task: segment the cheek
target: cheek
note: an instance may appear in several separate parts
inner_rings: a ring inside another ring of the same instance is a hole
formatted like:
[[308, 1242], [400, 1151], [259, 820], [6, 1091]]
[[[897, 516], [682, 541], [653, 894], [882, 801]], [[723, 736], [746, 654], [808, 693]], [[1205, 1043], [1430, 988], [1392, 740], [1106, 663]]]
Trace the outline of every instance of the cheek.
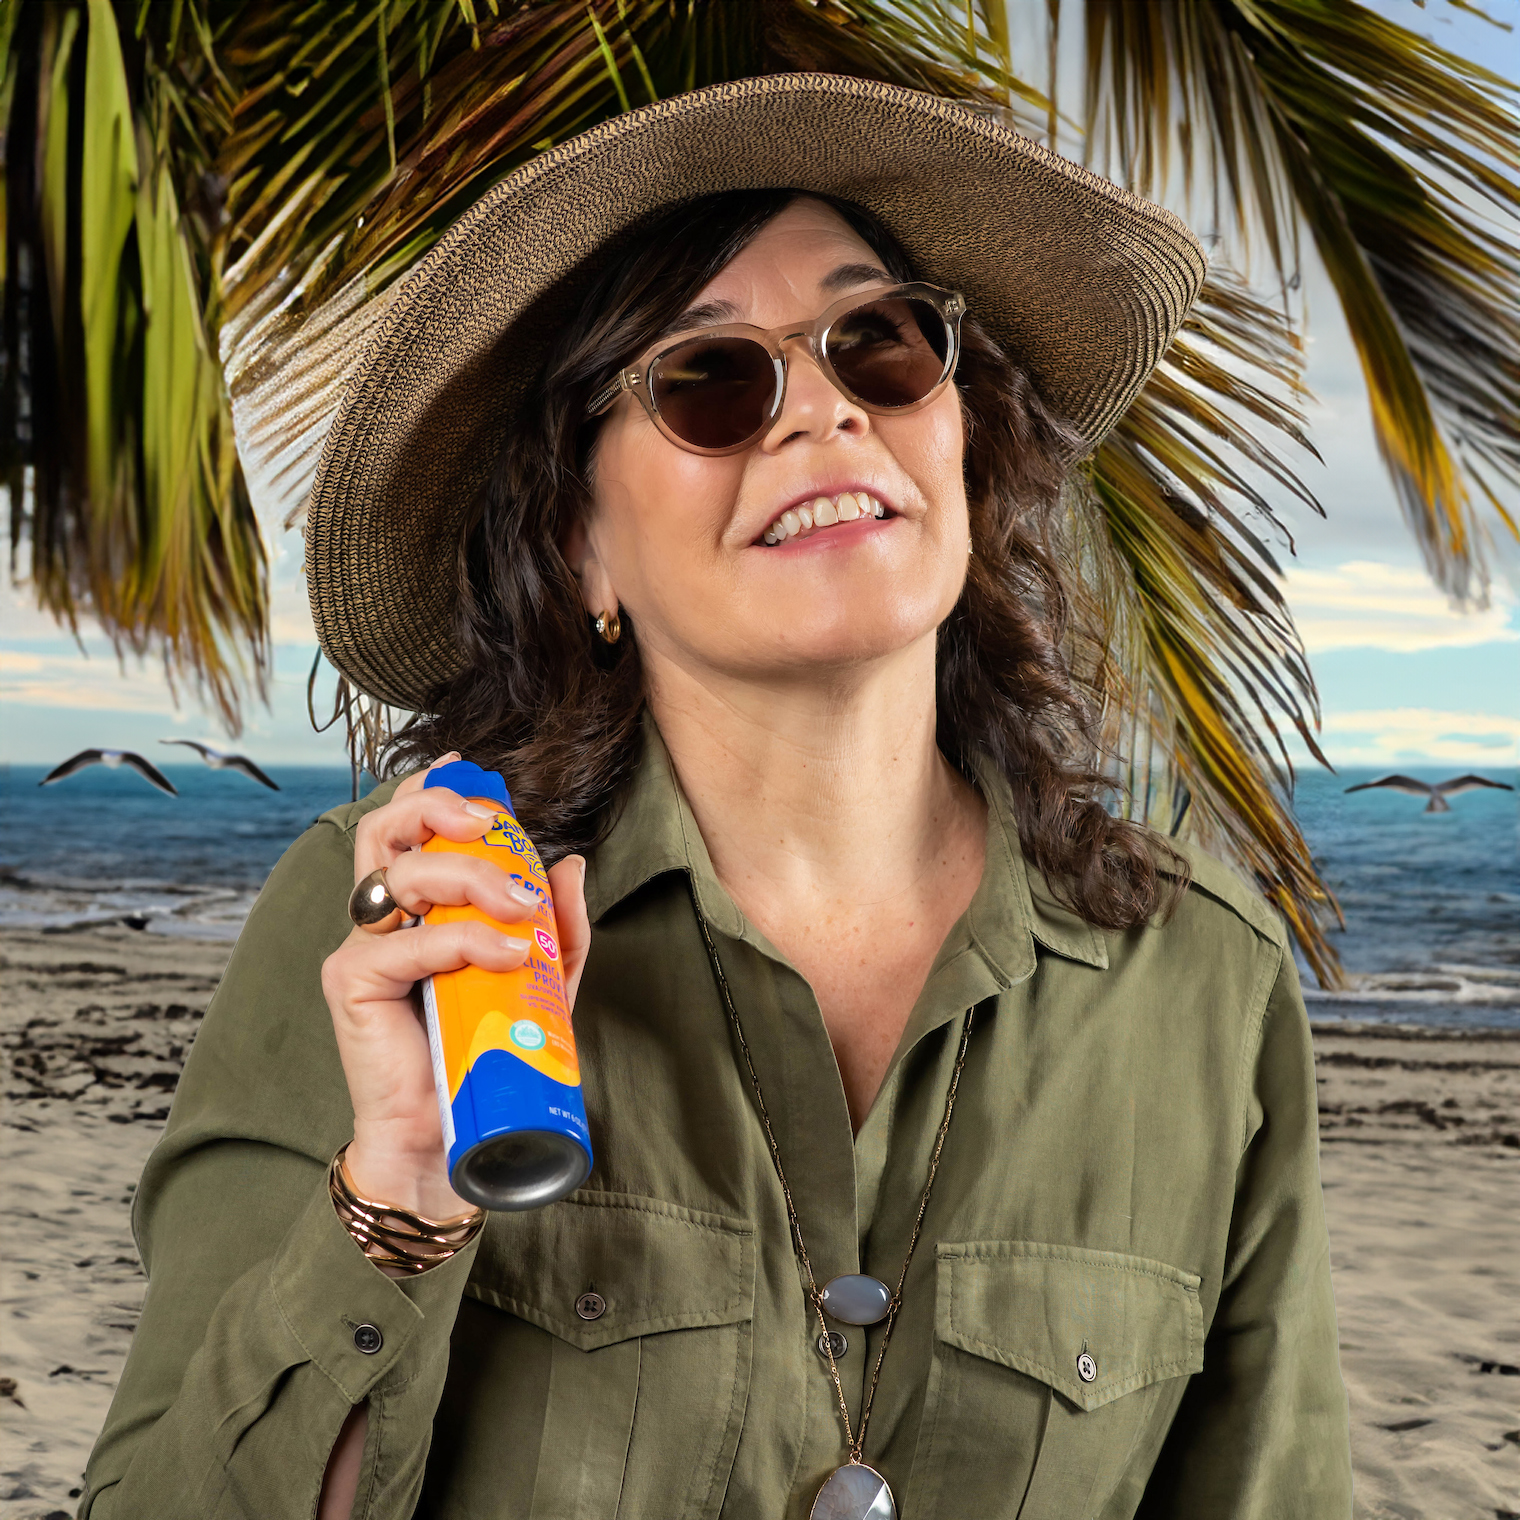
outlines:
[[674, 448], [641, 414], [606, 430], [593, 477], [593, 532], [597, 549], [618, 596], [632, 610], [649, 610], [649, 605], [680, 594], [679, 587], [693, 579], [709, 576], [722, 527], [727, 522], [737, 484], [738, 468], [726, 459], [709, 459]]
[[953, 386], [925, 413], [926, 427], [922, 445], [924, 468], [933, 478], [933, 490], [944, 507], [964, 517], [966, 508], [965, 489], [965, 425], [959, 394]]
[[958, 541], [963, 548], [969, 527], [964, 468], [965, 427], [958, 393], [951, 387], [929, 408], [904, 418], [879, 424], [882, 437], [902, 470], [910, 477], [928, 507], [924, 525], [925, 536], [934, 541]]

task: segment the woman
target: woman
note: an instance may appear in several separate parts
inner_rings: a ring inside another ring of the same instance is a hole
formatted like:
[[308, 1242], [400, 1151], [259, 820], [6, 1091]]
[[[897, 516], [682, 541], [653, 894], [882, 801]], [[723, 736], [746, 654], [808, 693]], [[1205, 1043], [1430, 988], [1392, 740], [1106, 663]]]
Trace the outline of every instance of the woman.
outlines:
[[[91, 1466], [88, 1516], [938, 1517], [1329, 1516], [1349, 1513], [1349, 1460], [1317, 1169], [1313, 1063], [1292, 961], [1278, 920], [1224, 868], [1111, 817], [1061, 653], [1064, 597], [1050, 551], [1059, 482], [1144, 381], [1202, 277], [1197, 247], [1173, 219], [961, 108], [878, 84], [799, 74], [720, 87], [634, 112], [543, 155], [473, 210], [401, 290], [329, 436], [307, 536], [314, 612], [328, 654], [369, 692], [424, 712], [390, 756], [398, 781], [318, 821], [271, 875], [210, 1011], [136, 1202], [150, 1287], [139, 1336]], [[525, 942], [482, 926], [397, 927], [430, 904], [471, 902], [508, 926], [526, 915], [499, 873], [415, 845], [480, 835], [480, 811], [420, 773], [443, 750], [501, 770], [552, 872], [597, 1158], [588, 1184], [559, 1204], [476, 1223], [449, 1187], [415, 982], [429, 972], [519, 965]], [[349, 1231], [354, 1196], [454, 1228], [413, 1260], [399, 1236], [379, 1268]], [[376, 869], [394, 907], [375, 933], [349, 923], [344, 898]]]

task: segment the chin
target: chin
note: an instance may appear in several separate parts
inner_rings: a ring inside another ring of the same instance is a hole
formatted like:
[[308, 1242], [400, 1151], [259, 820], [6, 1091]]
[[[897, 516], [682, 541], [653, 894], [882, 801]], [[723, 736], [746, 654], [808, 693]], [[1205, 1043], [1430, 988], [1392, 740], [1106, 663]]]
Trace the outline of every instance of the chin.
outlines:
[[878, 601], [825, 618], [804, 615], [792, 620], [766, 618], [766, 627], [755, 628], [747, 650], [755, 663], [778, 675], [806, 679], [808, 674], [857, 669], [872, 662], [889, 660], [932, 638], [943, 616], [895, 617]]

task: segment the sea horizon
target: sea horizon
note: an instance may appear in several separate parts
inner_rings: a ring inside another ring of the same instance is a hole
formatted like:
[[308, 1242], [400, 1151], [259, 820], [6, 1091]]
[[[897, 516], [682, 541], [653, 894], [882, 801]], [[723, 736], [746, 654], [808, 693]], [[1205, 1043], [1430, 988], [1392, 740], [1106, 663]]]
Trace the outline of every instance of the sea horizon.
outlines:
[[[1319, 869], [1345, 914], [1346, 928], [1329, 930], [1349, 980], [1346, 990], [1322, 991], [1299, 959], [1311, 1019], [1448, 1028], [1520, 1028], [1520, 793], [1485, 789], [1453, 797], [1449, 813], [1427, 814], [1419, 797], [1382, 789], [1346, 794], [1345, 788], [1387, 773], [1383, 768], [1347, 767], [1335, 775], [1319, 770], [1301, 772], [1293, 805]], [[49, 767], [0, 762], [0, 928], [27, 928], [62, 934], [100, 924], [125, 923], [148, 934], [227, 940], [235, 938], [270, 869], [289, 844], [322, 813], [352, 800], [352, 772], [345, 766], [268, 766], [278, 793], [237, 774], [193, 764], [160, 766], [181, 793], [169, 798], [132, 773], [93, 767], [46, 788], [37, 786]], [[1432, 782], [1464, 771], [1460, 765], [1407, 763], [1401, 773]], [[1517, 785], [1515, 766], [1486, 770], [1489, 778]], [[360, 794], [375, 784], [366, 774]]]

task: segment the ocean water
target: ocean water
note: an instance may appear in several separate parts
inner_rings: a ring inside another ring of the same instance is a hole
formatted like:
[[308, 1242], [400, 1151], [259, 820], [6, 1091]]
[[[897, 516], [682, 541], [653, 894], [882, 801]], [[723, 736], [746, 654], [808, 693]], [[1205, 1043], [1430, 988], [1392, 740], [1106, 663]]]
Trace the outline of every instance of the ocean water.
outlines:
[[[1346, 992], [1326, 993], [1304, 980], [1312, 1018], [1520, 1029], [1520, 791], [1474, 790], [1449, 798], [1449, 813], [1426, 814], [1425, 799], [1385, 788], [1346, 795], [1345, 789], [1386, 772], [1347, 769], [1336, 775], [1312, 771], [1301, 776], [1295, 799], [1296, 813], [1323, 877], [1339, 901], [1347, 926], [1330, 934], [1352, 986]], [[1401, 773], [1430, 783], [1468, 772], [1468, 767], [1401, 767]], [[1487, 768], [1479, 773], [1514, 787], [1520, 779], [1513, 767]]]
[[[1323, 993], [1304, 978], [1314, 1018], [1520, 1029], [1520, 793], [1483, 790], [1455, 796], [1448, 814], [1425, 814], [1421, 798], [1383, 790], [1346, 795], [1343, 789], [1378, 773], [1348, 770], [1338, 775], [1310, 771], [1301, 777], [1295, 803], [1307, 839], [1346, 916], [1346, 928], [1331, 935], [1352, 982], [1347, 992]], [[59, 933], [87, 923], [125, 920], [147, 932], [233, 939], [262, 882], [284, 848], [322, 812], [351, 798], [347, 769], [270, 768], [278, 794], [236, 774], [195, 766], [163, 767], [182, 793], [177, 799], [160, 794], [131, 772], [94, 767], [48, 788], [38, 788], [44, 767], [0, 766], [0, 926], [42, 927]], [[1450, 768], [1406, 772], [1432, 782], [1455, 772]], [[1516, 784], [1514, 770], [1494, 770], [1492, 778]]]
[[45, 788], [38, 786], [48, 767], [0, 765], [0, 926], [37, 927], [60, 931], [94, 922], [127, 920], [146, 931], [210, 939], [234, 939], [260, 887], [283, 851], [325, 810], [351, 800], [351, 774], [345, 767], [267, 767], [280, 791], [272, 791], [242, 775], [197, 764], [159, 766], [181, 793], [176, 799], [158, 791], [132, 771], [96, 765]]

